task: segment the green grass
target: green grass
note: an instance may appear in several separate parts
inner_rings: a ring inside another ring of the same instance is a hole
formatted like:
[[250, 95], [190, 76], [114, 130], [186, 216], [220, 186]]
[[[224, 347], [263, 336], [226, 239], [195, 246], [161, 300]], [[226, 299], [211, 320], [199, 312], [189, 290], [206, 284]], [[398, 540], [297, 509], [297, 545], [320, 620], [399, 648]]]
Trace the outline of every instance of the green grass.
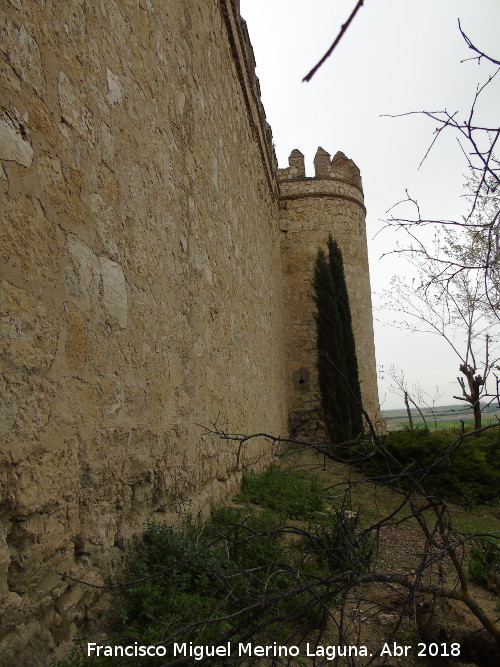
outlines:
[[459, 531], [463, 533], [471, 534], [475, 533], [484, 534], [491, 532], [496, 532], [500, 537], [500, 514], [494, 506], [476, 506], [468, 509], [466, 512], [458, 509], [454, 512], [454, 527]]
[[297, 470], [284, 470], [275, 465], [271, 465], [263, 474], [258, 475], [251, 472], [244, 474], [241, 491], [236, 498], [237, 501], [256, 504], [270, 509], [292, 519], [306, 518], [316, 511], [324, 511], [324, 494], [323, 489], [317, 477], [305, 471]]
[[[422, 408], [422, 412], [426, 420], [427, 427], [432, 430], [456, 430], [461, 433], [463, 420], [465, 430], [472, 430], [474, 426], [474, 421], [472, 413], [472, 409], [464, 410], [464, 405], [452, 405], [448, 406], [438, 406], [434, 409], [435, 419], [431, 410], [427, 408]], [[401, 409], [382, 410], [382, 416], [386, 419], [389, 431], [408, 429], [409, 425], [406, 409], [400, 408]], [[485, 426], [491, 424], [498, 423], [498, 418], [500, 418], [500, 409], [493, 406], [488, 406], [483, 409], [482, 418], [482, 425]], [[426, 427], [418, 411], [412, 410], [412, 416], [414, 427], [419, 428]]]
[[[462, 420], [452, 419], [445, 420], [441, 419], [435, 421], [430, 417], [426, 417], [427, 426], [432, 431], [438, 431], [442, 430], [451, 431], [458, 433], [462, 433], [462, 426], [465, 431], [472, 431], [474, 427], [474, 419], [466, 419]], [[395, 421], [391, 421], [389, 424], [390, 431], [399, 430], [409, 430], [410, 426], [408, 420], [403, 419]], [[421, 418], [415, 417], [413, 421], [414, 428], [424, 428], [425, 426]], [[492, 425], [499, 422], [495, 419], [482, 419], [482, 426]]]

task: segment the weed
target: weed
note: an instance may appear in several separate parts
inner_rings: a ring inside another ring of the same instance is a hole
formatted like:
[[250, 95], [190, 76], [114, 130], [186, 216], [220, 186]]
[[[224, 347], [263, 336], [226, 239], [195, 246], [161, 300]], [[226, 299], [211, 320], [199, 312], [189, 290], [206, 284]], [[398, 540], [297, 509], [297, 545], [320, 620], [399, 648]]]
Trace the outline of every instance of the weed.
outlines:
[[468, 570], [471, 581], [487, 589], [492, 571], [500, 569], [500, 548], [498, 544], [490, 540], [482, 540], [475, 543], [471, 550], [468, 563]]
[[315, 555], [319, 564], [326, 563], [328, 572], [347, 571], [358, 574], [368, 571], [374, 550], [373, 540], [359, 530], [360, 518], [359, 512], [346, 511], [342, 508], [328, 514], [325, 520], [320, 523], [313, 534], [320, 547], [316, 549]]

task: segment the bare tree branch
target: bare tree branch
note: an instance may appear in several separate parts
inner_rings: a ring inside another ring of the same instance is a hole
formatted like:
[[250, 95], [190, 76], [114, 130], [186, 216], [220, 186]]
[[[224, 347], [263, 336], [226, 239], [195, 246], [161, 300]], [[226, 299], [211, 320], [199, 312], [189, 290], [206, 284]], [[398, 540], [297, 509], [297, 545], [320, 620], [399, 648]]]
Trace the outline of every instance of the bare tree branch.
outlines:
[[328, 50], [318, 63], [313, 67], [303, 79], [302, 81], [306, 82], [310, 81], [316, 72], [328, 58], [329, 58], [347, 30], [359, 10], [364, 4], [364, 0], [359, 0], [353, 10], [351, 14], [346, 23], [342, 25], [341, 29], [336, 38]]

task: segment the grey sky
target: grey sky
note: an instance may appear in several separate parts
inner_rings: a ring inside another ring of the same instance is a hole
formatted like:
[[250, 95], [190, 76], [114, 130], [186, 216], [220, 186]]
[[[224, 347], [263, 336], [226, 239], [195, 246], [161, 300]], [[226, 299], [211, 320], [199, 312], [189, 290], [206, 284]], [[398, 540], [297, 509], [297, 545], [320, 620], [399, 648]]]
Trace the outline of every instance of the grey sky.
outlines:
[[[431, 141], [435, 123], [423, 117], [386, 118], [381, 115], [420, 110], [462, 110], [463, 118], [470, 105], [478, 82], [484, 82], [493, 67], [473, 62], [459, 62], [471, 56], [458, 30], [457, 19], [475, 44], [493, 57], [500, 58], [500, 2], [496, 0], [367, 0], [337, 49], [308, 84], [300, 80], [321, 57], [354, 7], [354, 0], [241, 0], [241, 13], [247, 22], [256, 58], [264, 105], [272, 129], [280, 166], [287, 166], [287, 157], [294, 147], [305, 153], [307, 174], [312, 175], [312, 160], [319, 144], [332, 154], [340, 149], [361, 168], [365, 193], [372, 290], [380, 294], [394, 273], [407, 274], [407, 264], [393, 255], [381, 260], [380, 255], [396, 247], [398, 236], [392, 232], [379, 232], [387, 210], [405, 196], [405, 187], [419, 202], [425, 216], [436, 218], [459, 218], [463, 210], [462, 189], [465, 161], [455, 137], [441, 138], [420, 170], [418, 166]], [[410, 385], [418, 380], [430, 393], [437, 384], [443, 393], [440, 404], [452, 403], [459, 363], [442, 340], [430, 335], [411, 334], [382, 324], [393, 320], [392, 314], [375, 309], [376, 349], [378, 365], [384, 367], [385, 380], [379, 380], [380, 397], [384, 408], [400, 406], [402, 401], [388, 392], [387, 370], [391, 364], [404, 371]], [[500, 84], [484, 100], [483, 114], [490, 115], [500, 110]]]

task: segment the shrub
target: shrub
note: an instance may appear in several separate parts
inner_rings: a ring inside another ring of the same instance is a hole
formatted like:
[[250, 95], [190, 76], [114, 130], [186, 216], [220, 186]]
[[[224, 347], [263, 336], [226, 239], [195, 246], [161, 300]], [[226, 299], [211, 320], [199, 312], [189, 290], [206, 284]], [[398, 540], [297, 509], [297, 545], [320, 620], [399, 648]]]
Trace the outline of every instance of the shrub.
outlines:
[[[154, 643], [168, 636], [173, 628], [180, 628], [194, 621], [216, 615], [229, 607], [233, 600], [230, 596], [221, 607], [227, 593], [227, 581], [235, 569], [233, 565], [227, 558], [222, 557], [220, 546], [211, 544], [206, 537], [197, 535], [193, 525], [187, 525], [181, 533], [165, 523], [150, 523], [139, 544], [131, 548], [129, 556], [130, 568], [127, 579], [139, 583], [125, 588], [117, 597], [115, 610], [127, 635], [135, 639], [140, 638], [143, 643]], [[187, 639], [207, 643], [214, 637], [215, 627], [208, 625], [194, 631]]]
[[[468, 505], [491, 503], [497, 498], [500, 485], [500, 445], [498, 429], [487, 431], [478, 437], [466, 437], [452, 446], [459, 436], [445, 431], [433, 433], [425, 429], [393, 431], [386, 438], [384, 444], [389, 453], [405, 468], [411, 465], [411, 469], [417, 476], [432, 466], [424, 481], [428, 491], [446, 499]], [[386, 457], [378, 454], [362, 467], [367, 474], [382, 476], [398, 473], [398, 465]]]
[[290, 555], [283, 543], [283, 533], [276, 530], [282, 525], [281, 516], [272, 511], [266, 510], [259, 512], [251, 508], [245, 508], [223, 507], [212, 511], [211, 524], [208, 528], [209, 534], [220, 535], [227, 535], [227, 540], [224, 546], [227, 555], [237, 568], [244, 570], [252, 568], [268, 567], [270, 563], [283, 562], [290, 559]]
[[493, 571], [500, 571], [500, 549], [499, 544], [489, 540], [483, 540], [475, 543], [471, 550], [468, 562], [468, 570], [471, 581], [485, 588], [488, 588], [489, 580]]
[[[372, 538], [360, 531], [360, 512], [347, 511], [342, 507], [327, 514], [325, 518], [318, 523], [311, 532], [312, 552], [316, 566], [314, 569], [326, 573], [347, 571], [356, 575], [368, 571], [374, 551], [374, 546]], [[304, 549], [308, 548], [304, 543]]]

